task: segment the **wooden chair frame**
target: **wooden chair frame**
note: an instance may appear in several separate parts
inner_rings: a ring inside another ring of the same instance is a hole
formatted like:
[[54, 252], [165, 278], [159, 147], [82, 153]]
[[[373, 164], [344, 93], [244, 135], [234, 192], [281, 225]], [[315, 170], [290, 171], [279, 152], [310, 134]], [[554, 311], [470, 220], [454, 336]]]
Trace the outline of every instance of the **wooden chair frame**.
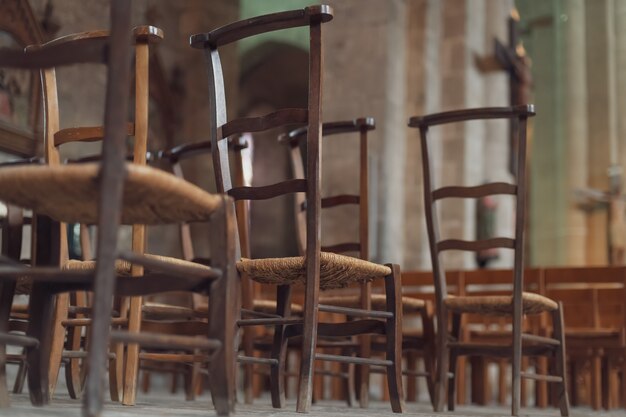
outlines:
[[[234, 23], [207, 33], [191, 36], [191, 46], [205, 51], [208, 68], [210, 113], [209, 119], [213, 164], [219, 192], [225, 192], [237, 200], [249, 200], [270, 198], [288, 193], [305, 192], [307, 201], [305, 275], [304, 319], [291, 317], [291, 285], [279, 285], [277, 291], [277, 310], [275, 316], [239, 320], [239, 326], [275, 325], [273, 356], [268, 359], [240, 357], [240, 362], [266, 363], [271, 366], [271, 380], [274, 385], [272, 402], [275, 407], [282, 406], [284, 399], [284, 360], [288, 337], [302, 336], [302, 355], [300, 365], [297, 412], [309, 412], [311, 406], [313, 382], [313, 367], [315, 359], [384, 366], [388, 371], [393, 410], [401, 413], [403, 406], [401, 395], [401, 365], [400, 361], [401, 335], [400, 328], [401, 312], [399, 308], [400, 288], [399, 267], [390, 265], [392, 273], [386, 277], [387, 311], [377, 312], [366, 309], [347, 309], [319, 304], [321, 250], [320, 243], [320, 212], [321, 206], [320, 185], [321, 175], [320, 158], [322, 126], [321, 121], [321, 103], [323, 55], [322, 46], [322, 24], [332, 19], [332, 9], [323, 5], [262, 16]], [[279, 110], [264, 117], [227, 120], [222, 70], [218, 50], [220, 46], [261, 33], [300, 26], [310, 27], [310, 43], [308, 108]], [[240, 133], [261, 131], [292, 124], [307, 124], [307, 164], [305, 180], [292, 180], [264, 187], [233, 187], [231, 181], [226, 138]], [[315, 352], [318, 335], [344, 336], [378, 332], [387, 335], [387, 360], [326, 355]], [[344, 324], [318, 325], [318, 311], [382, 318], [386, 320], [359, 320]]]
[[[521, 378], [530, 378], [559, 384], [558, 398], [562, 415], [569, 415], [569, 409], [565, 376], [565, 342], [563, 332], [563, 318], [560, 306], [553, 311], [554, 338], [544, 337], [522, 333], [523, 299], [524, 235], [527, 199], [526, 192], [526, 126], [528, 117], [535, 115], [532, 104], [513, 107], [473, 109], [447, 112], [420, 117], [411, 117], [409, 127], [419, 128], [421, 141], [425, 208], [430, 249], [437, 298], [436, 305], [439, 352], [435, 399], [435, 411], [443, 411], [446, 387], [450, 377], [454, 379], [457, 357], [461, 355], [489, 355], [500, 354], [512, 357], [512, 415], [519, 415], [521, 400]], [[491, 346], [487, 345], [473, 345], [459, 340], [461, 313], [453, 313], [452, 318], [452, 332], [448, 327], [448, 308], [445, 301], [448, 296], [444, 271], [440, 263], [440, 252], [447, 250], [474, 251], [501, 247], [515, 250], [512, 304], [513, 332], [511, 344]], [[431, 170], [428, 143], [428, 132], [431, 127], [444, 124], [482, 119], [510, 119], [517, 134], [517, 184], [493, 183], [471, 187], [460, 187], [454, 186], [435, 189]], [[494, 194], [507, 194], [516, 196], [515, 238], [497, 238], [471, 242], [452, 239], [440, 240], [435, 202], [443, 198], [476, 198]], [[556, 376], [525, 373], [521, 369], [522, 354], [552, 354], [556, 362]], [[454, 409], [454, 397], [448, 390], [448, 409]], [[453, 393], [454, 386], [453, 382], [450, 387]]]
[[[123, 191], [133, 177], [138, 181], [148, 181], [147, 175], [165, 181], [174, 182], [190, 191], [196, 189], [164, 173], [145, 167], [140, 171], [147, 176], [138, 179], [138, 171], [125, 163], [124, 159], [130, 74], [130, 0], [113, 0], [111, 6], [111, 32], [94, 32], [68, 36], [25, 51], [0, 49], [0, 65], [22, 68], [43, 68], [45, 81], [54, 66], [86, 62], [109, 63], [104, 130], [96, 128], [97, 138], [104, 138], [102, 163], [97, 167], [100, 197], [93, 211], [70, 214], [72, 221], [84, 222], [97, 221], [99, 227], [96, 270], [61, 270], [57, 268], [62, 257], [62, 239], [65, 234], [60, 223], [38, 213], [35, 219], [36, 237], [34, 258], [36, 267], [26, 268], [14, 263], [4, 264], [0, 273], [3, 300], [12, 299], [16, 279], [26, 274], [34, 281], [29, 306], [30, 319], [26, 337], [3, 332], [0, 336], [0, 345], [15, 344], [28, 347], [27, 357], [29, 390], [33, 404], [42, 405], [48, 402], [48, 373], [52, 332], [52, 313], [55, 295], [63, 292], [92, 290], [95, 294], [91, 322], [91, 339], [100, 341], [90, 345], [87, 360], [89, 371], [87, 378], [83, 412], [87, 416], [99, 416], [103, 401], [103, 383], [109, 340], [158, 348], [199, 349], [211, 351], [209, 370], [214, 377], [210, 388], [218, 415], [227, 415], [234, 409], [235, 387], [235, 317], [238, 300], [238, 280], [235, 268], [236, 250], [234, 211], [228, 197], [202, 195], [204, 220], [211, 220], [213, 231], [210, 236], [215, 268], [201, 271], [186, 265], [166, 263], [135, 252], [122, 252], [117, 249], [117, 229], [124, 214], [125, 222], [134, 223], [139, 216], [122, 211]], [[219, 293], [219, 302], [212, 303], [209, 313], [223, 320], [211, 320], [208, 331], [210, 339], [142, 333], [110, 331], [113, 295], [134, 296], [175, 290]], [[0, 170], [0, 178], [8, 184], [20, 176], [71, 173], [85, 168], [42, 166], [22, 168], [7, 167]], [[37, 204], [2, 189], [0, 197], [8, 202], [32, 208]], [[132, 277], [116, 275], [115, 260], [120, 258], [132, 263]], [[56, 86], [45, 85], [45, 104], [56, 96]], [[53, 137], [58, 127], [50, 117], [46, 126], [47, 138]], [[9, 308], [4, 308], [0, 320], [5, 331]], [[55, 156], [54, 149], [46, 147], [47, 159], [53, 163]], [[4, 370], [5, 350], [0, 348], [0, 367]], [[66, 218], [52, 207], [43, 206], [53, 215]], [[149, 277], [139, 276], [144, 267], [152, 272]], [[145, 151], [135, 153], [136, 159], [145, 157]], [[135, 143], [145, 147], [140, 136]], [[88, 128], [83, 140], [91, 138]], [[135, 125], [135, 132], [146, 127]], [[46, 108], [47, 112], [56, 112], [56, 108]], [[154, 34], [146, 33], [146, 40]], [[159, 221], [153, 216], [151, 222]]]

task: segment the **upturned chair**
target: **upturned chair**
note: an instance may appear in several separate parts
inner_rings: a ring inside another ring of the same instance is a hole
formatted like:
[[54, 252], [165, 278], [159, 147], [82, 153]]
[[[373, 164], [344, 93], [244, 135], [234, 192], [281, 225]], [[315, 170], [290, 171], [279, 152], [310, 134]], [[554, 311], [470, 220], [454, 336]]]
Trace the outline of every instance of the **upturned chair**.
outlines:
[[[457, 357], [462, 356], [502, 356], [512, 358], [512, 415], [519, 415], [521, 400], [521, 378], [527, 378], [551, 382], [558, 387], [558, 399], [561, 415], [569, 415], [569, 405], [565, 375], [565, 344], [562, 309], [559, 303], [538, 294], [523, 292], [524, 250], [524, 236], [526, 205], [526, 129], [527, 119], [535, 114], [532, 104], [513, 107], [473, 109], [447, 112], [419, 117], [411, 117], [408, 126], [420, 129], [424, 186], [424, 198], [427, 227], [437, 299], [436, 304], [438, 339], [438, 355], [435, 397], [435, 411], [443, 411], [446, 389], [449, 384], [453, 392]], [[434, 126], [483, 119], [510, 119], [515, 129], [517, 141], [517, 167], [516, 172], [517, 184], [493, 183], [471, 187], [463, 186], [451, 186], [436, 188], [428, 143], [428, 132]], [[440, 239], [436, 201], [446, 198], [477, 198], [495, 194], [508, 194], [516, 197], [515, 238], [502, 237], [479, 241], [469, 241], [454, 239]], [[505, 248], [514, 250], [513, 295], [497, 296], [449, 296], [446, 287], [445, 273], [440, 260], [440, 253], [449, 250], [476, 251], [491, 248]], [[461, 317], [469, 313], [507, 316], [512, 317], [512, 333], [504, 343], [473, 343], [460, 340]], [[522, 333], [522, 320], [524, 315], [538, 314], [545, 312], [551, 313], [554, 331], [552, 337]], [[521, 372], [522, 355], [546, 355], [554, 360], [556, 375], [549, 375]], [[448, 409], [454, 410], [454, 396], [448, 392]], [[448, 326], [449, 313], [451, 317], [451, 330]]]
[[[344, 134], [358, 134], [359, 163], [358, 168], [358, 194], [346, 194], [327, 196], [321, 199], [322, 209], [344, 206], [356, 206], [358, 210], [358, 234], [357, 241], [324, 246], [320, 249], [327, 252], [341, 254], [352, 254], [363, 260], [369, 260], [369, 238], [368, 139], [368, 133], [376, 128], [374, 118], [359, 118], [354, 120], [323, 123], [322, 128], [322, 138]], [[429, 394], [432, 394], [432, 376], [430, 365], [434, 362], [432, 344], [434, 340], [432, 309], [431, 303], [415, 297], [401, 297], [403, 316], [420, 315], [423, 327], [421, 332], [409, 331], [403, 332], [403, 351], [419, 351], [424, 355], [427, 366], [426, 372], [418, 372], [414, 370], [404, 370], [402, 374], [410, 374], [411, 379], [417, 376], [426, 378]], [[352, 308], [371, 308], [375, 310], [385, 310], [386, 299], [384, 294], [373, 292], [371, 281], [360, 282], [357, 293], [353, 295], [343, 294], [322, 294], [319, 299], [320, 304]], [[293, 179], [304, 179], [304, 159], [301, 151], [307, 136], [307, 127], [301, 127], [281, 136], [279, 140], [288, 145]], [[303, 194], [296, 194], [294, 201], [296, 228], [300, 253], [304, 255], [306, 251], [306, 200]], [[369, 401], [370, 371], [367, 365], [361, 365], [359, 370], [357, 391], [361, 407], [367, 407]], [[370, 356], [372, 350], [385, 352], [385, 345], [378, 340], [371, 340], [367, 337], [362, 337], [359, 354], [364, 357]], [[335, 172], [334, 174], [351, 175], [345, 172], [341, 173]], [[351, 142], [346, 148], [355, 146]], [[347, 372], [341, 372], [339, 376], [344, 376]]]
[[[90, 290], [94, 292], [87, 364], [89, 369], [83, 413], [88, 416], [100, 415], [103, 397], [103, 380], [110, 341], [160, 348], [209, 352], [202, 360], [209, 363], [213, 401], [218, 414], [227, 416], [234, 408], [235, 335], [238, 298], [238, 280], [235, 268], [236, 250], [233, 206], [228, 197], [212, 195], [167, 173], [142, 165], [145, 149], [147, 126], [144, 119], [134, 121], [135, 163], [124, 163], [130, 71], [130, 1], [113, 0], [111, 4], [111, 32], [101, 31], [70, 35], [24, 51], [0, 49], [0, 66], [24, 68], [43, 68], [46, 165], [6, 167], [0, 169], [0, 200], [35, 211], [36, 242], [33, 267], [28, 268], [5, 259], [0, 272], [2, 286], [0, 320], [1, 332], [0, 369], [4, 370], [5, 343], [27, 346], [28, 381], [31, 400], [36, 406], [48, 402], [48, 371], [54, 298], [57, 293]], [[188, 291], [217, 294], [217, 301], [210, 306], [210, 314], [221, 319], [210, 321], [207, 338], [110, 331], [113, 295], [136, 296], [167, 291]], [[104, 128], [80, 128], [59, 131], [56, 86], [53, 67], [82, 62], [108, 63], [106, 105]], [[143, 235], [135, 234], [133, 251], [125, 252], [116, 249], [118, 224], [144, 224], [177, 223], [182, 221], [210, 221], [213, 229], [210, 237], [214, 268], [175, 259], [143, 255]], [[65, 233], [63, 222], [98, 224], [97, 262], [67, 263], [62, 253]], [[102, 163], [59, 165], [57, 137], [87, 140], [104, 137]], [[33, 282], [29, 305], [29, 322], [26, 337], [7, 333], [8, 316], [16, 280], [26, 275]], [[147, 105], [146, 78], [138, 77], [136, 108]], [[145, 46], [156, 34], [150, 29], [141, 34]], [[0, 388], [4, 406], [8, 403], [5, 377]]]
[[[393, 411], [401, 412], [403, 405], [401, 394], [401, 321], [399, 268], [394, 265], [378, 265], [354, 258], [320, 251], [321, 172], [320, 159], [321, 138], [322, 50], [322, 25], [333, 18], [330, 6], [320, 5], [303, 9], [266, 15], [234, 23], [207, 33], [192, 36], [190, 42], [192, 47], [204, 50], [208, 67], [210, 112], [209, 119], [213, 164], [219, 192], [227, 193], [237, 200], [253, 200], [270, 198], [290, 193], [306, 193], [307, 215], [306, 256], [268, 259], [242, 259], [237, 266], [239, 272], [258, 282], [277, 285], [277, 309], [275, 315], [239, 320], [239, 326], [275, 325], [273, 356], [268, 359], [240, 357], [240, 361], [270, 364], [273, 384], [281, 384], [273, 391], [281, 394], [272, 398], [274, 407], [282, 407], [284, 394], [282, 366], [289, 337], [302, 336], [301, 356], [297, 408], [298, 412], [309, 412], [311, 407], [314, 360], [324, 360], [382, 366], [387, 368]], [[283, 109], [262, 117], [227, 120], [223, 77], [219, 54], [219, 47], [253, 35], [293, 27], [309, 27], [310, 46], [308, 108], [302, 109]], [[307, 164], [305, 179], [297, 179], [263, 187], [232, 187], [227, 148], [227, 137], [245, 132], [254, 132], [298, 124], [307, 124]], [[386, 283], [386, 311], [346, 308], [319, 304], [319, 291], [344, 286], [374, 278], [384, 278]], [[387, 356], [386, 360], [316, 353], [317, 336], [337, 336], [342, 337], [366, 333], [379, 333], [387, 336]], [[290, 310], [291, 287], [296, 284], [305, 284], [304, 318], [292, 316]], [[326, 325], [318, 322], [318, 311], [372, 318], [345, 323]]]

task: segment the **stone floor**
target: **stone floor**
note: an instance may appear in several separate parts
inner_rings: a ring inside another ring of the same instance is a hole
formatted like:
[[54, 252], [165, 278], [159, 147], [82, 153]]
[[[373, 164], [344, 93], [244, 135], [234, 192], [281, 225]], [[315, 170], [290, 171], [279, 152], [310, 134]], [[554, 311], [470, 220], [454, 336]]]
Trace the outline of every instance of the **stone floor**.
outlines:
[[[112, 403], [107, 403], [102, 417], [178, 416], [182, 417], [215, 416], [208, 396], [203, 396], [193, 402], [187, 402], [179, 395], [156, 395], [152, 394], [148, 396], [140, 396], [136, 407], [127, 407]], [[65, 396], [60, 395], [48, 406], [44, 408], [36, 408], [31, 406], [27, 394], [23, 394], [12, 397], [12, 408], [5, 410], [0, 410], [0, 416], [23, 417], [80, 417], [80, 401], [72, 400]], [[342, 403], [329, 401], [315, 404], [309, 415], [313, 416], [374, 417], [393, 416], [386, 403], [374, 402], [369, 409], [348, 408]], [[508, 408], [467, 406], [459, 407], [457, 411], [453, 413], [434, 414], [427, 403], [407, 404], [406, 413], [410, 415], [426, 416], [443, 415], [453, 415], [457, 417], [484, 416], [493, 417], [510, 415]], [[237, 405], [236, 416], [260, 416], [301, 417], [302, 415], [295, 412], [295, 403], [289, 402], [286, 408], [281, 410], [273, 410], [269, 403], [269, 398], [263, 398], [256, 401], [255, 405]], [[572, 413], [573, 417], [594, 416], [604, 416], [609, 417], [626, 416], [626, 411], [618, 410], [607, 412], [593, 412], [587, 408], [575, 408]], [[559, 416], [558, 410], [553, 409], [541, 410], [533, 409], [524, 409], [522, 415], [541, 417], [548, 416]]]

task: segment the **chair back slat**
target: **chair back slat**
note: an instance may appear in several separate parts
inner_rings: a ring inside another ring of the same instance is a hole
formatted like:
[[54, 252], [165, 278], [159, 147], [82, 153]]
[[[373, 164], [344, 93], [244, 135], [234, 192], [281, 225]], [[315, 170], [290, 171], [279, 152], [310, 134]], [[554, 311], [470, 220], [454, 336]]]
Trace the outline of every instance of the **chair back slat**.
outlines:
[[357, 242], [347, 242], [329, 246], [322, 246], [322, 251], [336, 253], [338, 254], [352, 252], [357, 252], [360, 256], [361, 247], [361, 243]]
[[[323, 208], [330, 208], [343, 205], [360, 205], [360, 195], [352, 195], [344, 194], [342, 195], [338, 195], [330, 197], [326, 197], [322, 199], [321, 206]], [[305, 209], [305, 207], [302, 208]]]
[[256, 187], [239, 187], [231, 188], [227, 193], [236, 200], [259, 200], [268, 199], [291, 193], [306, 192], [307, 186], [307, 181], [303, 179], [293, 179], [266, 186]]
[[[94, 127], [78, 127], [61, 129], [54, 133], [54, 145], [59, 146], [66, 143], [75, 142], [90, 142], [101, 141], [104, 137], [104, 128], [101, 126], [96, 126]], [[135, 136], [135, 124], [129, 122], [126, 126], [126, 132], [128, 136]]]
[[444, 198], [479, 198], [491, 195], [504, 194], [515, 195], [517, 191], [516, 185], [500, 182], [496, 183], [491, 183], [478, 186], [468, 187], [456, 186], [444, 187], [436, 189], [432, 193], [433, 200], [438, 200]]
[[455, 239], [448, 239], [437, 242], [436, 248], [438, 252], [449, 250], [474, 251], [479, 251], [497, 248], [507, 248], [511, 249], [514, 248], [515, 240], [510, 238], [491, 238], [493, 239], [488, 239], [476, 241], [470, 241]]
[[235, 134], [239, 134], [247, 132], [258, 132], [272, 129], [278, 127], [297, 124], [306, 124], [308, 121], [308, 113], [307, 109], [287, 108], [289, 109], [281, 109], [263, 116], [257, 117], [242, 118], [231, 120], [222, 126], [222, 137], [228, 137]]

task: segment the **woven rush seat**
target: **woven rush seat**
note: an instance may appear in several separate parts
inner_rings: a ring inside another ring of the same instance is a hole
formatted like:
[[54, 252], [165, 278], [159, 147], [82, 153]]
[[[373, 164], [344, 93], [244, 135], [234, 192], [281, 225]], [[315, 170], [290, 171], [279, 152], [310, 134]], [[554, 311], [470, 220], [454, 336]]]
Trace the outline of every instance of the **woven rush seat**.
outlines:
[[[37, 213], [46, 215], [56, 220], [74, 223], [95, 224], [97, 220], [99, 193], [99, 173], [100, 165], [95, 163], [51, 166], [45, 165], [28, 165], [4, 167], [0, 171], [0, 201], [31, 209]], [[211, 213], [219, 206], [221, 197], [207, 193], [198, 187], [159, 169], [127, 163], [126, 168], [127, 173], [124, 188], [122, 218], [122, 224], [154, 224], [205, 221], [209, 219]]]
[[[275, 314], [276, 312], [277, 303], [275, 300], [259, 299], [254, 299], [252, 307], [254, 311], [269, 314]], [[302, 314], [303, 308], [301, 304], [293, 303], [291, 305], [291, 314]], [[202, 304], [197, 307], [196, 311], [200, 313], [208, 313], [208, 304]]]
[[[319, 296], [319, 304], [324, 304], [342, 307], [353, 308], [361, 308], [361, 301], [360, 296], [341, 296], [336, 295], [332, 296]], [[425, 301], [420, 299], [408, 297], [402, 297], [403, 314], [420, 312], [425, 306]], [[372, 294], [371, 299], [371, 305], [373, 310], [386, 310], [386, 296], [383, 294]]]
[[[212, 271], [210, 267], [205, 265], [176, 258], [158, 255], [145, 254], [144, 256], [162, 262], [195, 268], [198, 272]], [[95, 270], [96, 261], [90, 260], [92, 261], [68, 260], [61, 268], [65, 270], [74, 270], [91, 271]], [[123, 260], [117, 260], [115, 265], [117, 274], [120, 276], [131, 276], [131, 268], [132, 264], [130, 262]], [[150, 270], [147, 267], [146, 270]]]
[[[320, 258], [320, 290], [332, 289], [345, 287], [352, 283], [386, 276], [391, 274], [391, 269], [386, 266], [376, 264], [356, 258], [322, 251]], [[252, 279], [258, 282], [270, 284], [287, 285], [299, 283], [304, 284], [306, 277], [305, 256], [298, 257], [251, 259], [242, 258], [237, 264], [238, 272], [245, 273]]]
[[[444, 301], [447, 308], [454, 312], [461, 313], [474, 313], [494, 315], [511, 315], [513, 312], [513, 297], [507, 295], [497, 296], [449, 296]], [[558, 304], [554, 301], [541, 295], [533, 293], [523, 292], [522, 294], [523, 314], [537, 314], [543, 312], [554, 311], [558, 308]]]

